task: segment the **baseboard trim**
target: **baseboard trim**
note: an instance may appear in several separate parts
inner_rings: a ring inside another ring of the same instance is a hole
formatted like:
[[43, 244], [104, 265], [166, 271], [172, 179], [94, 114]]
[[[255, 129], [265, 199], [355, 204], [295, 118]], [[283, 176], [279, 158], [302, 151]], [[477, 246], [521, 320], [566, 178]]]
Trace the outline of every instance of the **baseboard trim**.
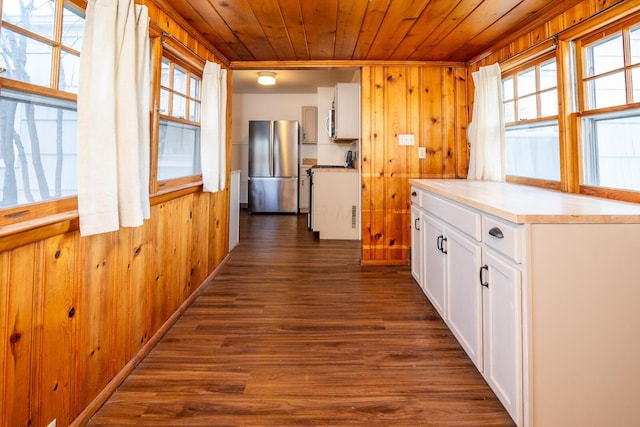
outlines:
[[80, 427], [85, 425], [90, 419], [102, 406], [136, 367], [141, 362], [191, 305], [229, 260], [229, 253], [225, 258], [213, 271], [167, 320], [149, 340], [97, 395], [74, 420], [70, 423], [70, 427]]

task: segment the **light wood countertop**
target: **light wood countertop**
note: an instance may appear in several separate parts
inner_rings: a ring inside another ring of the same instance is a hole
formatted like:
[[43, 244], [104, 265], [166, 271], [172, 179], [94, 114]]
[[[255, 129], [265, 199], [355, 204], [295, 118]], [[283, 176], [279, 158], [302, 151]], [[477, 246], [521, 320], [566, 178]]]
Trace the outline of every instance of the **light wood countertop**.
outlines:
[[313, 168], [313, 173], [328, 172], [335, 173], [335, 172], [342, 173], [354, 173], [359, 172], [359, 169], [355, 168], [345, 168], [338, 167], [334, 168]]
[[515, 223], [628, 223], [640, 223], [640, 204], [635, 204], [549, 190], [529, 186], [498, 182], [486, 181], [423, 179], [409, 181], [411, 185], [448, 198]]

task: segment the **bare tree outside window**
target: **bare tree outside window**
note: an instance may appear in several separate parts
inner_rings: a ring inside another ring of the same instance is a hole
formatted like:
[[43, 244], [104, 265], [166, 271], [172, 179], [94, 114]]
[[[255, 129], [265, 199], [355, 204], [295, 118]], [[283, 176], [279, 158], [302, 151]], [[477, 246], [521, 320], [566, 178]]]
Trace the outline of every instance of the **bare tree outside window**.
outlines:
[[[34, 85], [33, 93], [3, 88], [0, 94], [0, 134], [2, 190], [0, 207], [5, 207], [75, 195], [76, 156], [75, 139], [76, 132], [75, 103], [43, 95], [36, 87], [41, 86], [65, 92], [75, 92], [77, 88], [79, 51], [83, 31], [84, 19], [81, 11], [74, 10], [66, 4], [63, 13], [56, 12], [56, 3], [63, 0], [4, 0], [2, 10], [2, 26], [0, 30], [0, 67], [5, 69], [0, 77]], [[53, 40], [53, 29], [56, 24], [62, 24], [62, 38], [57, 42]], [[51, 40], [50, 44], [43, 42], [43, 38]], [[62, 43], [62, 47], [56, 47], [56, 43]], [[52, 70], [59, 70], [56, 75]]]

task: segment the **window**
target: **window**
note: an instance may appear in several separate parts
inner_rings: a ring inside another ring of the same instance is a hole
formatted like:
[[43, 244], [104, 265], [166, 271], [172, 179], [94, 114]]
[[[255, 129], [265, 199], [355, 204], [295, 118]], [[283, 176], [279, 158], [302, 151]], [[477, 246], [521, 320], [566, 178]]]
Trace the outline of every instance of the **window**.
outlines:
[[3, 0], [2, 5], [2, 20], [0, 28], [0, 101], [0, 208], [8, 208], [28, 203], [45, 201], [76, 195], [76, 94], [78, 83], [79, 57], [84, 27], [84, 12], [81, 3], [75, 0], [35, 0], [31, 2], [16, 0]]
[[547, 181], [560, 181], [560, 160], [558, 118], [558, 100], [556, 59], [552, 53], [503, 74], [503, 94], [506, 144], [506, 173], [509, 178], [519, 177]]
[[201, 77], [187, 66], [170, 57], [162, 57], [160, 84], [160, 122], [158, 148], [158, 181], [164, 181], [176, 178], [186, 177], [200, 174], [200, 101]]
[[581, 157], [581, 192], [612, 196], [600, 187], [625, 192], [640, 192], [640, 26], [636, 17], [635, 22], [619, 23], [615, 26], [598, 32], [577, 41], [577, 69], [579, 85], [578, 92], [580, 125]]

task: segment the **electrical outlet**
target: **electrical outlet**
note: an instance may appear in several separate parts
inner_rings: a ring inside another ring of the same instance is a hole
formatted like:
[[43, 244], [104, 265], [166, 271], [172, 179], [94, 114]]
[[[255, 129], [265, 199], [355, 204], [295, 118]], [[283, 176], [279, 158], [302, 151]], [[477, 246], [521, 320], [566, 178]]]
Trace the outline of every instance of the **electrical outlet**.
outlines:
[[426, 157], [426, 147], [419, 147], [419, 159], [425, 159]]
[[414, 145], [414, 135], [412, 134], [399, 134], [398, 137], [398, 141], [399, 145], [404, 146], [410, 146]]
[[56, 427], [57, 425], [57, 419], [53, 419], [47, 426], [48, 427]]

